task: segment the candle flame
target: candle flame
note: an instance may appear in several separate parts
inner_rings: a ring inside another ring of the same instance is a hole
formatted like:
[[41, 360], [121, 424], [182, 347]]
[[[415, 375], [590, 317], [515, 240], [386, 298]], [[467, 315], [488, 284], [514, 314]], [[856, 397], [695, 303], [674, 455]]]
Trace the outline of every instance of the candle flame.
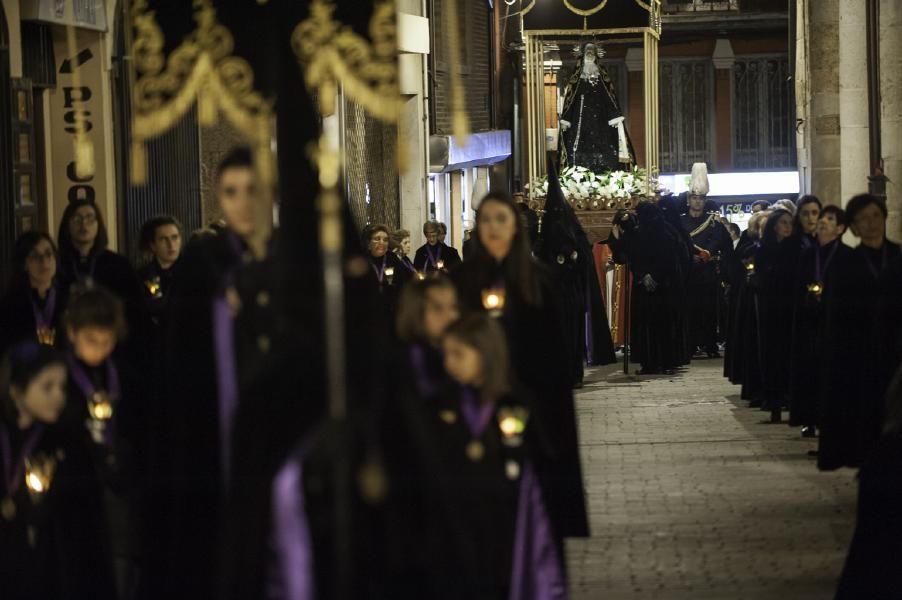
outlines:
[[499, 425], [502, 432], [507, 438], [522, 433], [524, 429], [524, 423], [519, 419], [513, 416], [509, 416], [502, 419]]
[[102, 401], [98, 402], [92, 402], [89, 406], [91, 415], [94, 419], [104, 421], [109, 420], [112, 416], [112, 412], [113, 412], [111, 404], [107, 401]]
[[45, 487], [44, 482], [41, 477], [37, 474], [33, 472], [29, 472], [26, 476], [26, 484], [31, 491], [37, 493], [41, 493], [45, 491]]

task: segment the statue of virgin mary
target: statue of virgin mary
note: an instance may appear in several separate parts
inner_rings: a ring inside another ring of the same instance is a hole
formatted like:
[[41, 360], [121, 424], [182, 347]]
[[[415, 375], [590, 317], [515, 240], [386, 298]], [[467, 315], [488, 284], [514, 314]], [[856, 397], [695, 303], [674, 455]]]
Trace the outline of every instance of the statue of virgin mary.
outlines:
[[581, 166], [599, 174], [607, 171], [627, 169], [635, 162], [635, 157], [624, 123], [624, 116], [616, 97], [611, 79], [605, 68], [598, 63], [599, 53], [596, 44], [588, 43], [582, 49], [581, 56], [564, 92], [564, 101], [560, 121], [561, 156], [560, 161], [562, 169], [569, 166]]

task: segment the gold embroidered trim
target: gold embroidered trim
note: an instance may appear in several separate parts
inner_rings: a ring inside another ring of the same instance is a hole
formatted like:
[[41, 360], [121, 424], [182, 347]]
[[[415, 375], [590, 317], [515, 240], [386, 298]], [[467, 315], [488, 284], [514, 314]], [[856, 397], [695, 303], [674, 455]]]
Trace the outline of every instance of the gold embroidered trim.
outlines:
[[312, 0], [309, 17], [297, 25], [291, 35], [291, 44], [300, 64], [304, 69], [305, 82], [309, 90], [318, 92], [324, 116], [332, 113], [339, 83], [347, 96], [376, 118], [391, 123], [397, 123], [401, 104], [398, 81], [396, 10], [392, 0], [376, 0], [369, 26], [371, 42], [355, 33], [351, 27], [333, 19], [334, 5], [328, 0]]
[[131, 15], [134, 35], [132, 50], [136, 72], [132, 96], [134, 111], [132, 122], [132, 181], [138, 185], [146, 181], [144, 144], [148, 140], [164, 133], [176, 124], [196, 101], [198, 105], [198, 121], [203, 126], [213, 126], [220, 111], [253, 147], [257, 170], [263, 184], [266, 188], [274, 181], [274, 162], [271, 149], [272, 129], [272, 106], [253, 86], [253, 70], [245, 60], [232, 56], [233, 40], [231, 33], [216, 20], [216, 13], [209, 0], [192, 0], [197, 28], [166, 58], [163, 53], [164, 37], [152, 11], [148, 10], [146, 0], [132, 0]]

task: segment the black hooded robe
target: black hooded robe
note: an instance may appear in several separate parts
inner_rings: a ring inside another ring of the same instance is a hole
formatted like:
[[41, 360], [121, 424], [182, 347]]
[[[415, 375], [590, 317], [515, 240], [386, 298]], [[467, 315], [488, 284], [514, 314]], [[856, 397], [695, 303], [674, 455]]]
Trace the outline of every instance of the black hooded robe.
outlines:
[[[826, 298], [835, 284], [835, 265], [847, 261], [852, 250], [839, 239], [824, 246], [814, 246], [804, 251], [800, 257], [798, 273], [792, 286], [794, 300], [790, 374], [790, 426], [817, 426], [820, 414], [820, 402], [823, 392], [822, 383], [824, 375], [821, 371], [823, 360], [824, 322]], [[819, 281], [823, 288], [819, 296], [807, 288]], [[819, 280], [817, 270], [818, 260], [821, 267]]]
[[[638, 227], [624, 232], [619, 240], [612, 236], [608, 241], [616, 262], [629, 265], [632, 278], [630, 305], [630, 351], [632, 359], [642, 365], [643, 372], [654, 373], [674, 369], [684, 363], [680, 330], [683, 317], [681, 309], [682, 275], [680, 268], [680, 240], [670, 226], [662, 220], [655, 206], [643, 205], [639, 208]], [[653, 290], [646, 287], [644, 280], [646, 275], [651, 277]]]
[[824, 358], [824, 390], [819, 443], [818, 466], [821, 470], [832, 470], [842, 467], [859, 467], [869, 454], [882, 429], [886, 378], [881, 376], [884, 338], [874, 333], [884, 328], [878, 320], [885, 281], [884, 274], [899, 256], [900, 246], [887, 240], [879, 251], [859, 244], [846, 259], [836, 264], [836, 284], [826, 299]]

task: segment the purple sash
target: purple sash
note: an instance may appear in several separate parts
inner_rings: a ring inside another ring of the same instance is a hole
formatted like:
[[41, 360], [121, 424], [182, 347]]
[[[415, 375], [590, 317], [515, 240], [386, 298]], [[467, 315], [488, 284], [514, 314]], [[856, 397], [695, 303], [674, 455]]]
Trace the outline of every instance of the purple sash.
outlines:
[[545, 508], [539, 483], [530, 463], [525, 462], [521, 479], [516, 522], [511, 575], [511, 589], [509, 600], [565, 600], [568, 596], [566, 585], [549, 519]]
[[436, 391], [436, 386], [427, 370], [426, 363], [426, 352], [424, 348], [421, 344], [413, 344], [410, 348], [410, 358], [414, 371], [415, 381], [420, 396], [429, 397]]
[[384, 283], [383, 282], [385, 269], [386, 268], [387, 254], [383, 256], [381, 266], [381, 268], [377, 268], [375, 264], [370, 259], [370, 264], [376, 275], [380, 284]]
[[472, 436], [477, 439], [481, 436], [491, 419], [495, 406], [495, 402], [479, 402], [473, 389], [469, 387], [464, 387], [462, 391], [461, 400], [461, 411]]
[[432, 265], [433, 269], [438, 269], [437, 262], [441, 260], [442, 248], [441, 244], [436, 244], [437, 250], [434, 256], [431, 249], [430, 244], [427, 244], [426, 247], [427, 258], [428, 262]]
[[230, 464], [230, 440], [234, 412], [238, 404], [239, 396], [238, 391], [236, 359], [234, 349], [234, 339], [233, 318], [230, 306], [224, 294], [220, 294], [213, 300], [213, 336], [218, 398], [221, 462], [223, 481], [227, 487]]
[[413, 264], [407, 256], [402, 256], [401, 261], [402, 265], [412, 273], [418, 272]]
[[13, 461], [11, 442], [9, 432], [5, 425], [0, 424], [0, 450], [3, 454], [3, 471], [6, 497], [12, 498], [24, 479], [24, 464], [36, 447], [43, 433], [43, 427], [42, 423], [37, 423], [23, 443], [19, 457]]
[[277, 473], [272, 484], [272, 509], [271, 532], [274, 540], [277, 566], [272, 570], [275, 581], [268, 581], [268, 600], [312, 600], [316, 597], [315, 588], [313, 544], [309, 525], [306, 518], [305, 501], [303, 491], [303, 450], [293, 454]]
[[232, 422], [239, 400], [237, 373], [237, 365], [234, 347], [233, 313], [226, 296], [226, 290], [232, 285], [237, 266], [244, 251], [241, 240], [234, 232], [228, 230], [221, 233], [236, 259], [236, 263], [225, 271], [222, 291], [214, 297], [212, 305], [213, 339], [216, 373], [220, 444], [220, 461], [223, 485], [227, 488], [229, 480]]
[[40, 308], [34, 298], [30, 296], [30, 300], [37, 329], [51, 329], [54, 314], [56, 306], [56, 299], [57, 295], [55, 283], [48, 290], [44, 308]]
[[[94, 385], [88, 374], [71, 351], [67, 356], [67, 362], [71, 378], [85, 397], [86, 401], [90, 402], [95, 393], [99, 391]], [[112, 359], [108, 358], [105, 362], [107, 375], [106, 389], [110, 402], [114, 403], [120, 399], [120, 386], [118, 370]], [[112, 418], [104, 429], [103, 435], [104, 443], [108, 446], [112, 445], [113, 430], [113, 422]]]

